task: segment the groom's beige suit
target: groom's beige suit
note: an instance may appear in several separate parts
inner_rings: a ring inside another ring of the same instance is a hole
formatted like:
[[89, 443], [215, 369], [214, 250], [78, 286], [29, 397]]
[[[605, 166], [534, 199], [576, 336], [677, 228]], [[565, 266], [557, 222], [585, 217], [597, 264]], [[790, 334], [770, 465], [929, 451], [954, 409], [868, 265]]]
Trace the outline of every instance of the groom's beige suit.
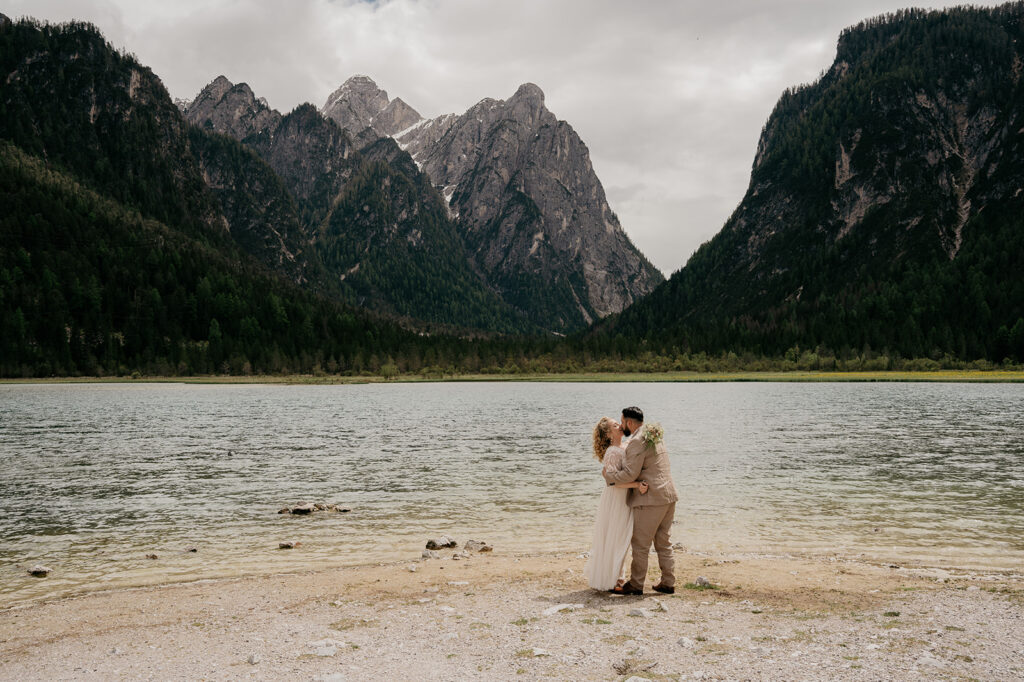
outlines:
[[678, 494], [671, 476], [669, 457], [663, 441], [655, 445], [648, 445], [638, 433], [626, 446], [622, 470], [602, 474], [609, 485], [642, 480], [648, 482], [649, 490], [644, 496], [634, 489], [629, 490], [628, 504], [633, 508], [634, 524], [631, 544], [632, 556], [630, 585], [642, 591], [646, 578], [650, 546], [653, 542], [658, 555], [662, 586], [675, 587], [674, 558], [670, 540], [670, 533]]

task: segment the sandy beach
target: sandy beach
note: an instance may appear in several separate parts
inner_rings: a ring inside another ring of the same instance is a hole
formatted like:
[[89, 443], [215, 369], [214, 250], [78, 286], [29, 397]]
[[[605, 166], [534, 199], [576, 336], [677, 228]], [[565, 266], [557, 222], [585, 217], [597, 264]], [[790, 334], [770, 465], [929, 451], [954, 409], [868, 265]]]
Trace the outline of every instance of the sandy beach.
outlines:
[[[1024, 577], [1018, 573], [985, 573], [912, 566], [879, 565], [840, 557], [676, 554], [680, 585], [675, 595], [613, 596], [588, 589], [582, 574], [586, 556], [574, 553], [527, 556], [504, 554], [499, 551], [453, 560], [451, 549], [437, 558], [296, 574], [243, 578], [94, 593], [0, 611], [0, 678], [14, 680], [91, 679], [279, 679], [356, 680], [382, 678], [445, 680], [487, 679], [648, 680], [945, 679], [1007, 680], [1024, 678]], [[694, 590], [681, 585], [704, 575], [717, 589]]]

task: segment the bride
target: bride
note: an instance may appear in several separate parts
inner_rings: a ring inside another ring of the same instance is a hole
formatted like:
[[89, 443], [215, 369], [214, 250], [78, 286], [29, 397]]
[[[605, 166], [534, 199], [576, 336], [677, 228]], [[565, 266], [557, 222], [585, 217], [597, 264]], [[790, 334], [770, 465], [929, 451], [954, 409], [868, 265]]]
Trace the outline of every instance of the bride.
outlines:
[[[604, 486], [598, 507], [591, 550], [584, 572], [590, 587], [600, 590], [614, 591], [624, 583], [625, 557], [630, 546], [633, 524], [633, 510], [627, 503], [629, 488], [637, 488], [639, 494], [647, 493], [647, 483], [639, 481]], [[625, 451], [622, 445], [623, 431], [620, 424], [604, 416], [595, 427], [593, 434], [593, 447], [595, 458], [602, 462], [605, 471], [621, 470]]]

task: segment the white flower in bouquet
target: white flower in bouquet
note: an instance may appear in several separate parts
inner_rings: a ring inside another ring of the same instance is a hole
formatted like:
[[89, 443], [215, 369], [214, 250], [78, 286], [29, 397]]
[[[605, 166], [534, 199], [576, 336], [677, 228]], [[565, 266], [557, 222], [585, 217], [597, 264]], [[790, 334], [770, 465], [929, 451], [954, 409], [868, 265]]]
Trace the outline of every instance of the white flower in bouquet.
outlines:
[[655, 446], [663, 440], [664, 432], [663, 427], [657, 422], [653, 422], [644, 426], [641, 433], [641, 436], [648, 446]]

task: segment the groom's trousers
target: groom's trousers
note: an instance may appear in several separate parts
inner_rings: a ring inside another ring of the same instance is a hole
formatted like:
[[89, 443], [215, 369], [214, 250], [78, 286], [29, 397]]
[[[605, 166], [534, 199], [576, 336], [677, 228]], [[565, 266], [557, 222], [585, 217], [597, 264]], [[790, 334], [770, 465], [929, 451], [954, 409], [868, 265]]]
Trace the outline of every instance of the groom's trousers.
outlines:
[[674, 566], [674, 554], [670, 540], [670, 532], [674, 517], [675, 501], [665, 505], [633, 507], [634, 523], [631, 543], [632, 557], [630, 579], [630, 584], [637, 589], [642, 589], [646, 580], [650, 547], [653, 541], [658, 557], [659, 565], [662, 575], [660, 584], [674, 588], [675, 583]]

